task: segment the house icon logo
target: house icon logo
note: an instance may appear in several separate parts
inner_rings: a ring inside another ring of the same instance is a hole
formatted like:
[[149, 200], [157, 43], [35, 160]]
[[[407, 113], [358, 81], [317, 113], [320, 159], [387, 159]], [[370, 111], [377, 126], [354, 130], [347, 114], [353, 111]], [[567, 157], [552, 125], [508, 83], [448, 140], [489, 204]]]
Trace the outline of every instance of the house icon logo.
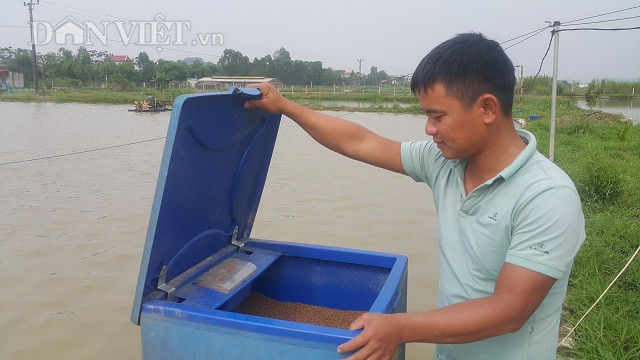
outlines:
[[72, 45], [81, 45], [86, 43], [85, 39], [87, 32], [87, 27], [69, 15], [53, 28], [55, 35], [55, 44], [67, 44], [68, 37], [71, 37]]

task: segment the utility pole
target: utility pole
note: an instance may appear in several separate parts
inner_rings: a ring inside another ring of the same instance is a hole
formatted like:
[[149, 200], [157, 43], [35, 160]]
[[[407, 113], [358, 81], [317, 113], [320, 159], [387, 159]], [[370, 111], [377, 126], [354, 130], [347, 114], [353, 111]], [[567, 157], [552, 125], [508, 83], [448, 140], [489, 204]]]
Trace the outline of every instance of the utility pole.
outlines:
[[357, 60], [359, 63], [359, 74], [361, 81], [361, 86], [362, 84], [362, 78], [363, 80], [361, 66], [363, 61], [365, 60], [363, 59], [357, 59]]
[[551, 31], [554, 37], [554, 57], [553, 68], [552, 91], [552, 106], [551, 110], [550, 131], [550, 141], [549, 160], [554, 161], [555, 130], [556, 112], [557, 89], [558, 73], [558, 64], [559, 42], [559, 28], [561, 24], [558, 20], [553, 23], [554, 30]]
[[514, 69], [515, 68], [519, 70], [519, 78], [520, 96], [520, 104], [522, 107], [523, 99], [523, 65], [514, 65]]
[[30, 21], [31, 40], [33, 60], [33, 72], [34, 90], [37, 94], [38, 90], [37, 75], [36, 65], [37, 67], [36, 60], [36, 55], [34, 34], [33, 21], [33, 7], [38, 4], [39, 4], [39, 0], [36, 0], [36, 3], [33, 3], [33, 0], [29, 0], [29, 3], [23, 2], [23, 6], [28, 6]]

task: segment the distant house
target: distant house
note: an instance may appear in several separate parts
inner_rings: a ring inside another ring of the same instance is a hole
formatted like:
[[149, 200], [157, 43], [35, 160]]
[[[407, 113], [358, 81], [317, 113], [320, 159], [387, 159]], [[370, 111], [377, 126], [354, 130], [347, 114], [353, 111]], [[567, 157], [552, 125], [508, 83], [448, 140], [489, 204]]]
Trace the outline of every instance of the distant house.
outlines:
[[274, 87], [279, 88], [283, 86], [282, 82], [275, 78], [259, 77], [241, 77], [221, 76], [216, 77], [203, 77], [194, 82], [191, 82], [196, 89], [201, 90], [222, 90], [227, 89], [232, 86], [239, 87], [246, 87], [247, 85], [265, 82], [272, 84]]
[[7, 70], [0, 70], [0, 87], [4, 89], [9, 88], [24, 88], [24, 77], [22, 73], [14, 72]]
[[125, 55], [109, 55], [111, 56], [107, 56], [106, 59], [112, 61], [116, 63], [124, 63], [133, 62], [133, 60], [129, 57]]

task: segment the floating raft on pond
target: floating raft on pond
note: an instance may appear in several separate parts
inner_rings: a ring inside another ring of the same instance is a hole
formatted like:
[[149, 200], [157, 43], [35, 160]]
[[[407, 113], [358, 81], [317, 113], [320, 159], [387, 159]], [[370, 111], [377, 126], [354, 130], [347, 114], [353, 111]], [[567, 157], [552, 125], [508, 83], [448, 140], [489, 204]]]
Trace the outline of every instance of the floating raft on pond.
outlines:
[[136, 112], [158, 112], [171, 111], [172, 102], [170, 101], [154, 100], [153, 98], [141, 101], [135, 101], [134, 103], [135, 109], [130, 109], [127, 111]]

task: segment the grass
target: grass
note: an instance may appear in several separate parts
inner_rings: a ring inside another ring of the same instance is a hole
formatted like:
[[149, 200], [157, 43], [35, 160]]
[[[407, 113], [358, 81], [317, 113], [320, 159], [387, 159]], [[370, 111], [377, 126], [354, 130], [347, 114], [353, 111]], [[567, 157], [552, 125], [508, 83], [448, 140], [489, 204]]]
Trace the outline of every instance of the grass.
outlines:
[[140, 88], [132, 91], [117, 91], [104, 89], [82, 88], [67, 88], [69, 89], [58, 91], [53, 91], [49, 90], [45, 91], [45, 97], [42, 96], [42, 92], [36, 94], [31, 90], [24, 90], [0, 95], [0, 101], [38, 102], [39, 101], [64, 102], [91, 103], [120, 104], [131, 104], [135, 101], [143, 100], [150, 95], [159, 100], [174, 100], [177, 96], [192, 92], [187, 89], [170, 89], [160, 90]]
[[[631, 126], [625, 144], [616, 135], [626, 125], [620, 116], [574, 108], [564, 99], [559, 99], [555, 154], [555, 161], [574, 181], [581, 195], [585, 214], [587, 238], [582, 248], [575, 259], [565, 304], [565, 320], [571, 327], [587, 311], [626, 263], [640, 243], [640, 126]], [[640, 259], [636, 259], [601, 301], [584, 320], [572, 336], [571, 346], [561, 347], [559, 354], [562, 358], [581, 359], [640, 359]], [[542, 116], [541, 120], [529, 123], [527, 129], [535, 134], [539, 142], [538, 148], [543, 154], [548, 155], [549, 135], [548, 98], [533, 98], [525, 100], [524, 113], [536, 113]]]

